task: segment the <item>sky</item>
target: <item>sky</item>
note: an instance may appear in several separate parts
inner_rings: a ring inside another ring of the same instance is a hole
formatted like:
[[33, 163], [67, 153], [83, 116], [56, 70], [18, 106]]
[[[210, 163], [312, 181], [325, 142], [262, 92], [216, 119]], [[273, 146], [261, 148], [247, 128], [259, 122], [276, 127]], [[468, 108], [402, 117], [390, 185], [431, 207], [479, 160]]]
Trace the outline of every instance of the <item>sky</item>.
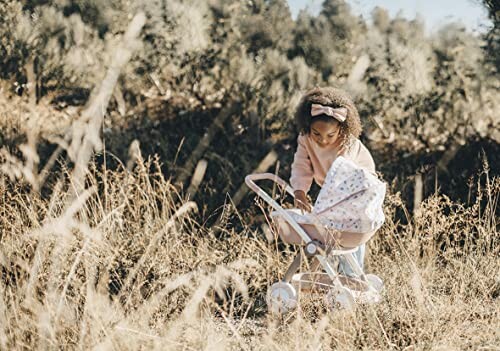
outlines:
[[[408, 19], [414, 19], [418, 14], [424, 20], [427, 32], [433, 32], [442, 25], [449, 22], [459, 22], [465, 25], [467, 29], [473, 32], [485, 32], [491, 24], [487, 16], [487, 11], [484, 9], [479, 0], [377, 0], [346, 0], [349, 4], [354, 14], [361, 15], [365, 20], [370, 20], [370, 14], [373, 8], [377, 6], [387, 9], [392, 18], [399, 14]], [[288, 0], [293, 19], [296, 17], [300, 9], [307, 8], [310, 13], [315, 14], [319, 13], [323, 0]]]

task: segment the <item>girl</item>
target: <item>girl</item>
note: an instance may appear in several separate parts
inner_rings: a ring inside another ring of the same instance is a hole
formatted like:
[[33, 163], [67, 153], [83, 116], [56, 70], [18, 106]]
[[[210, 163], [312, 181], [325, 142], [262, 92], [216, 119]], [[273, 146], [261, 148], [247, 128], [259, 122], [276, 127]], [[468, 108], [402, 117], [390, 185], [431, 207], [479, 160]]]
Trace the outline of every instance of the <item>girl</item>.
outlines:
[[[295, 206], [310, 213], [311, 207], [307, 195], [313, 180], [321, 187], [328, 171], [334, 160], [340, 155], [352, 161], [359, 166], [375, 173], [375, 165], [371, 154], [358, 138], [361, 132], [361, 124], [357, 109], [349, 96], [344, 91], [331, 87], [316, 87], [306, 92], [296, 109], [295, 120], [299, 130], [298, 145], [291, 168], [290, 184], [294, 190], [295, 200]], [[342, 256], [339, 268], [339, 272], [346, 275], [354, 275], [352, 270]], [[362, 269], [363, 267], [365, 246], [364, 243], [354, 255]]]

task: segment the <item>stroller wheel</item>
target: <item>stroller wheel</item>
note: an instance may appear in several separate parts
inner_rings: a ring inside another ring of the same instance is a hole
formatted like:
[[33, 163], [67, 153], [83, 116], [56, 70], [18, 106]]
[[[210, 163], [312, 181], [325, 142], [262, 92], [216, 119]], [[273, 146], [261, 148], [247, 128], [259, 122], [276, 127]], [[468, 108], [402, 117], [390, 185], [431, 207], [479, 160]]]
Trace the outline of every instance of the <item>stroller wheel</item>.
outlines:
[[325, 296], [326, 304], [331, 308], [353, 309], [355, 305], [355, 299], [353, 294], [351, 290], [345, 287], [333, 287]]
[[268, 307], [270, 311], [274, 314], [283, 314], [295, 308], [297, 304], [297, 293], [295, 289], [291, 284], [283, 282], [278, 282], [273, 284], [268, 291], [267, 298]]
[[366, 276], [366, 280], [367, 278], [369, 284], [379, 293], [382, 291], [384, 285], [382, 280], [377, 276], [373, 274], [367, 274]]

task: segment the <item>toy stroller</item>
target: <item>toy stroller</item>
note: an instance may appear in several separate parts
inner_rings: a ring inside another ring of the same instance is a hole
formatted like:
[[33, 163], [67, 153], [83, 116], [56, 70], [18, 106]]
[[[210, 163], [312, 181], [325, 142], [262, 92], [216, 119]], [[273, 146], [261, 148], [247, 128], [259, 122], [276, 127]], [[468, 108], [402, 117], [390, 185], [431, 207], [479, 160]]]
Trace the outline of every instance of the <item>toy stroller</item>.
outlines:
[[[267, 300], [270, 311], [274, 313], [284, 313], [296, 307], [298, 290], [326, 291], [325, 299], [328, 305], [350, 309], [357, 303], [375, 303], [379, 301], [383, 283], [376, 275], [364, 273], [353, 255], [359, 247], [371, 238], [384, 222], [382, 205], [386, 189], [385, 184], [374, 175], [350, 161], [340, 156], [333, 163], [326, 176], [325, 181], [311, 213], [302, 214], [299, 209], [284, 209], [269, 195], [254, 182], [261, 180], [271, 180], [284, 188], [286, 192], [293, 196], [293, 189], [282, 179], [271, 173], [253, 174], [247, 176], [244, 181], [253, 191], [275, 210], [270, 214], [283, 241], [292, 244], [304, 244], [304, 257], [316, 259], [311, 266], [313, 272], [296, 274], [300, 267], [303, 255], [299, 252], [281, 280], [270, 287], [267, 296]], [[356, 278], [339, 274], [336, 268], [339, 256], [343, 256], [356, 274]], [[324, 272], [314, 272], [320, 264]]]

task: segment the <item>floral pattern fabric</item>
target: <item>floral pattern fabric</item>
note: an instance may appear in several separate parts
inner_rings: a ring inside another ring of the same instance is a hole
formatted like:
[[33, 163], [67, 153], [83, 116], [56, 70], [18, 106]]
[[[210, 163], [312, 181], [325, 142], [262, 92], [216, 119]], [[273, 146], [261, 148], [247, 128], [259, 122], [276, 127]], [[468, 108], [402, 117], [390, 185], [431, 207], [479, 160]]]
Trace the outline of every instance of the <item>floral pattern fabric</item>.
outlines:
[[315, 203], [311, 213], [302, 215], [297, 213], [292, 215], [298, 223], [320, 223], [330, 229], [334, 229], [342, 232], [365, 233], [371, 232], [380, 228], [384, 222], [383, 203], [386, 191], [386, 185], [373, 174], [364, 168], [359, 167], [353, 162], [340, 155], [332, 164], [326, 176], [325, 181]]

